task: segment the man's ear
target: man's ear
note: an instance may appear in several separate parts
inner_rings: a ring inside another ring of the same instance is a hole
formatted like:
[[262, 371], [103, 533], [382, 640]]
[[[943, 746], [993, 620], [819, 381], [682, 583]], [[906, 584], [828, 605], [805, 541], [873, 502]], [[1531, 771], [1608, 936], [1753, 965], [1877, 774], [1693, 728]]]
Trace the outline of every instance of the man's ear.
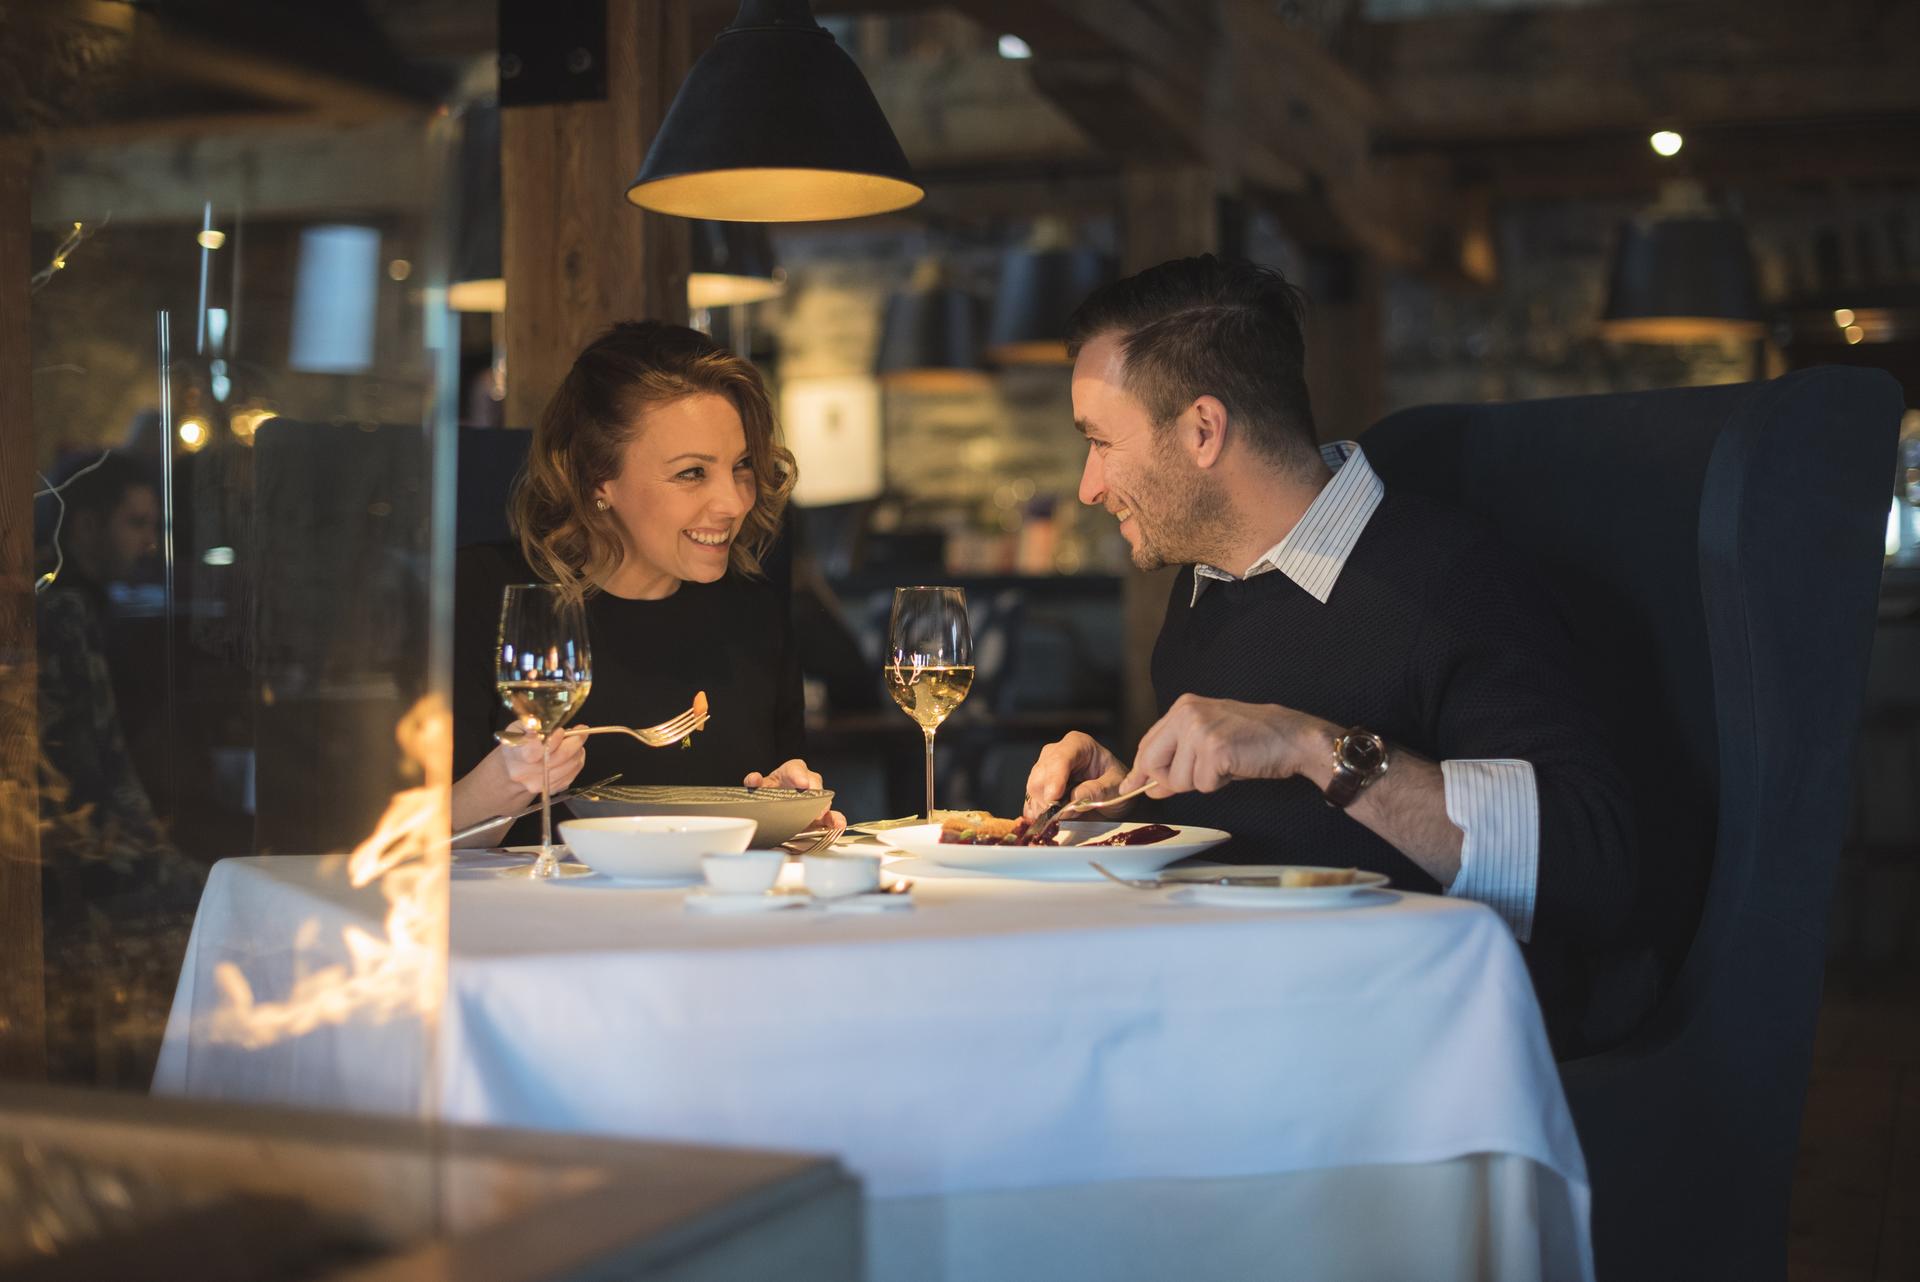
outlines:
[[1197, 398], [1182, 416], [1182, 441], [1195, 465], [1206, 470], [1217, 465], [1225, 449], [1229, 428], [1227, 409], [1219, 399], [1209, 394]]

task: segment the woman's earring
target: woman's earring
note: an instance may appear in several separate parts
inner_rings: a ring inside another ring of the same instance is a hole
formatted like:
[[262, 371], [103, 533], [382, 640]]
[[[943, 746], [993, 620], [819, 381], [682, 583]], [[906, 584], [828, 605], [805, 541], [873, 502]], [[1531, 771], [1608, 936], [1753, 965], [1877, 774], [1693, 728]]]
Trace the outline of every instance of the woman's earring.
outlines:
[[596, 498], [595, 503], [596, 509], [603, 512], [608, 510], [610, 505], [604, 498]]

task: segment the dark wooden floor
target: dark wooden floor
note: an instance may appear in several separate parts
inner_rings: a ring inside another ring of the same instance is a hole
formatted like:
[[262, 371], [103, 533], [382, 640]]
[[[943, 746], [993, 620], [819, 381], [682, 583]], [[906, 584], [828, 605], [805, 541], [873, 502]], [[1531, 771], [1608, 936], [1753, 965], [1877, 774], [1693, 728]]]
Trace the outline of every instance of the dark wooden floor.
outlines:
[[1789, 1282], [1886, 1282], [1920, 1280], [1920, 967], [1855, 966], [1839, 963], [1828, 970], [1790, 1214]]

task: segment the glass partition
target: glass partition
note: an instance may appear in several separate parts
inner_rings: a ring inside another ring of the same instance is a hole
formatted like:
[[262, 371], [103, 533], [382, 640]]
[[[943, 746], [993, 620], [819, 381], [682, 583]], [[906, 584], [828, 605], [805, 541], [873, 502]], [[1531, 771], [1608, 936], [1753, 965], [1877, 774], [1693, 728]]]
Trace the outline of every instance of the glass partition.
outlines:
[[[36, 814], [45, 1019], [38, 1037], [47, 1081], [221, 1100], [303, 1103], [412, 1114], [425, 1112], [446, 929], [446, 670], [434, 643], [450, 626], [455, 345], [443, 300], [451, 117], [421, 109], [354, 124], [279, 124], [268, 118], [44, 131], [32, 174], [31, 370], [38, 780]], [[289, 1088], [283, 1058], [292, 1044], [373, 1029], [382, 1067], [377, 1085], [354, 1100], [317, 1101]], [[13, 1033], [33, 1036], [29, 1001], [10, 1013]]]

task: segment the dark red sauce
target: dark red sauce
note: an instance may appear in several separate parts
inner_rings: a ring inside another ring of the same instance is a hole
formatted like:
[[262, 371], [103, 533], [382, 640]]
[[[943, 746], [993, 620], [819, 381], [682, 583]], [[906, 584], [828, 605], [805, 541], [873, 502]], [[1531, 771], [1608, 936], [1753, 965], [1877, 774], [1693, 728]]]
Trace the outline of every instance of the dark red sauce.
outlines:
[[1081, 843], [1079, 848], [1102, 846], [1131, 846], [1152, 844], [1166, 840], [1177, 835], [1173, 827], [1157, 824], [1145, 824], [1137, 828], [1115, 832], [1099, 839]]

